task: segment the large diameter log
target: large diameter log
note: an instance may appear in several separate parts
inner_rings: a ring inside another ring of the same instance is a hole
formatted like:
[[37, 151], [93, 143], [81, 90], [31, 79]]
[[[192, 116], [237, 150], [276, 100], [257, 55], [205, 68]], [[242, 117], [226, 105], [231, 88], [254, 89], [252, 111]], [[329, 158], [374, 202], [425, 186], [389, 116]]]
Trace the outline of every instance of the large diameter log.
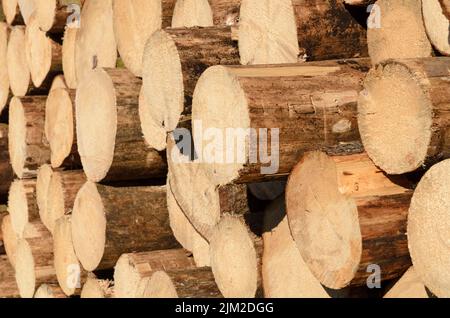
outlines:
[[34, 13], [30, 18], [30, 20], [26, 28], [25, 35], [25, 47], [26, 57], [31, 77], [32, 82], [35, 87], [41, 87], [42, 83], [47, 80], [47, 82], [53, 80], [56, 74], [62, 73], [62, 52], [61, 45], [47, 36], [45, 32], [40, 29], [36, 15]]
[[9, 89], [10, 89], [7, 61], [8, 40], [9, 34], [9, 28], [7, 24], [1, 21], [0, 26], [0, 65], [2, 65], [0, 72], [0, 115], [8, 102], [10, 95]]
[[264, 247], [262, 262], [262, 275], [264, 291], [265, 298], [329, 298], [329, 296], [319, 282], [313, 275], [303, 259], [293, 239], [290, 231], [286, 214], [284, 195], [268, 206], [265, 212], [263, 237]]
[[10, 185], [14, 178], [14, 173], [10, 161], [9, 157], [8, 142], [8, 129], [9, 131], [8, 125], [4, 124], [0, 124], [0, 197], [5, 197], [9, 190]]
[[185, 250], [179, 249], [174, 250], [158, 251], [141, 253], [125, 254], [121, 256], [115, 268], [114, 278], [115, 280], [115, 298], [134, 298], [138, 297], [151, 298], [172, 298], [176, 297], [185, 298], [198, 297], [196, 298], [215, 297], [221, 297], [210, 268], [197, 268], [192, 258], [188, 256]]
[[62, 290], [57, 284], [42, 284], [36, 291], [34, 297], [32, 298], [50, 299], [55, 298], [60, 299], [67, 298], [67, 297]]
[[37, 222], [29, 225], [34, 227], [25, 238], [19, 239], [16, 252], [16, 263], [15, 267], [16, 275], [16, 281], [22, 298], [29, 298], [33, 297], [37, 288], [44, 283], [57, 283], [53, 262], [53, 240], [51, 235], [41, 223]]
[[9, 149], [11, 164], [16, 175], [20, 178], [29, 178], [36, 177], [37, 170], [40, 166], [49, 162], [50, 158], [50, 149], [44, 133], [45, 110], [46, 96], [30, 96], [28, 97], [14, 97], [11, 101], [9, 111], [9, 118], [10, 122], [8, 135], [9, 145]]
[[76, 89], [77, 85], [75, 57], [75, 50], [78, 28], [71, 27], [67, 27], [64, 33], [62, 47], [62, 67], [64, 75], [68, 88], [72, 89]]
[[235, 67], [216, 66], [208, 69], [199, 80], [194, 94], [193, 107], [193, 134], [198, 160], [210, 173], [212, 181], [216, 184], [227, 184], [231, 182], [247, 182], [268, 181], [287, 175], [305, 152], [312, 150], [322, 150], [332, 154], [349, 154], [362, 152], [362, 148], [357, 125], [356, 103], [365, 73], [369, 65], [368, 59], [356, 59], [305, 63], [294, 65]]
[[52, 174], [48, 185], [47, 200], [47, 214], [45, 219], [47, 220], [47, 227], [52, 234], [57, 220], [65, 215], [71, 215], [77, 193], [86, 182], [86, 177], [83, 171], [57, 171]]
[[2, 0], [1, 2], [4, 15], [5, 15], [6, 21], [9, 25], [23, 25], [24, 23], [23, 19], [20, 12], [18, 5], [18, 0]]
[[426, 288], [422, 282], [414, 269], [414, 267], [410, 267], [407, 271], [386, 294], [383, 298], [402, 298], [400, 299], [409, 298], [429, 298]]
[[439, 0], [432, 0], [428, 1], [422, 1], [422, 5], [423, 19], [427, 35], [429, 39], [432, 44], [441, 54], [446, 55], [450, 55], [450, 17], [445, 16], [441, 6]]
[[430, 290], [434, 294], [439, 297], [450, 297], [450, 276], [445, 269], [449, 267], [450, 261], [448, 249], [449, 221], [448, 212], [450, 207], [448, 179], [450, 172], [450, 160], [447, 160], [432, 167], [424, 176], [417, 187], [413, 196], [408, 218], [408, 245], [415, 271], [422, 281]]
[[176, 0], [162, 0], [158, 1], [138, 0], [131, 1], [127, 0], [116, 0], [113, 4], [114, 31], [118, 49], [122, 60], [126, 66], [135, 76], [142, 76], [142, 58], [145, 44], [148, 38], [157, 30], [171, 26], [171, 19]]
[[365, 28], [358, 23], [343, 4], [341, 0], [292, 0], [297, 24], [297, 34], [300, 48], [300, 52], [306, 61], [362, 57], [368, 56], [367, 39], [367, 34]]
[[368, 51], [374, 65], [388, 59], [392, 59], [430, 57], [432, 54], [432, 48], [426, 33], [423, 21], [421, 0], [379, 0], [372, 8], [371, 14], [369, 18], [373, 25], [369, 27], [367, 33]]
[[189, 118], [192, 110], [192, 100], [195, 87], [200, 76], [208, 67], [216, 65], [234, 65], [239, 64], [239, 54], [237, 43], [232, 40], [232, 32], [230, 27], [214, 28], [171, 29], [155, 32], [148, 40], [145, 49], [143, 63], [143, 88], [147, 107], [140, 109], [141, 122], [145, 138], [152, 147], [161, 150], [165, 148], [165, 143], [158, 144], [160, 138], [152, 137], [170, 132], [177, 128], [182, 116]]
[[286, 192], [286, 205], [290, 228], [294, 239], [306, 264], [317, 279], [328, 288], [339, 289], [349, 286], [364, 286], [371, 273], [370, 266], [379, 266], [380, 270], [375, 278], [379, 282], [399, 277], [410, 267], [411, 263], [407, 247], [406, 222], [412, 191], [399, 184], [407, 181], [402, 179], [391, 181], [374, 165], [366, 155], [357, 155], [331, 158], [320, 152], [312, 152], [305, 155], [295, 168], [290, 176]]
[[114, 34], [113, 25], [113, 19], [112, 0], [106, 0], [102, 1], [87, 1], [83, 6], [80, 19], [81, 25], [76, 34], [75, 51], [75, 67], [77, 82], [82, 81], [85, 75], [94, 68], [99, 67], [115, 67], [117, 58], [117, 47]]
[[163, 155], [148, 147], [143, 138], [139, 121], [138, 107], [139, 103], [139, 94], [142, 81], [125, 69], [97, 69], [90, 72], [89, 76], [83, 81], [79, 83], [76, 96], [76, 114], [78, 151], [80, 155], [83, 168], [89, 180], [96, 182], [103, 180], [134, 180], [165, 176], [167, 169]]
[[20, 8], [25, 19], [25, 22], [28, 26], [31, 22], [33, 14], [36, 16], [38, 27], [45, 32], [57, 34], [63, 34], [66, 24], [71, 21], [70, 16], [77, 13], [72, 6], [76, 5], [79, 9], [85, 0], [50, 0], [46, 1], [26, 0], [20, 0], [19, 2]]
[[365, 89], [361, 92], [358, 103], [358, 119], [361, 136], [365, 149], [376, 165], [389, 174], [400, 174], [413, 171], [424, 165], [429, 165], [446, 158], [450, 157], [450, 58], [442, 57], [419, 59], [397, 60], [383, 62], [369, 72], [364, 84]]
[[213, 20], [213, 14], [208, 0], [177, 0], [174, 8], [171, 26], [174, 28], [182, 28], [184, 27], [189, 28], [198, 26], [199, 27], [208, 27], [214, 25]]
[[59, 218], [55, 223], [53, 234], [53, 245], [54, 267], [59, 285], [65, 295], [70, 296], [74, 295], [77, 290], [81, 288], [82, 284], [82, 280], [85, 280], [85, 273], [81, 271], [81, 267], [74, 250], [72, 236], [71, 215], [66, 215]]
[[75, 101], [76, 91], [65, 88], [56, 88], [51, 90], [46, 101], [45, 114], [45, 134], [48, 141], [51, 152], [51, 156], [50, 161], [53, 168], [64, 167], [68, 169], [73, 170], [81, 167], [81, 160], [78, 153], [76, 138], [75, 109]]
[[23, 237], [24, 230], [28, 223], [35, 221], [40, 219], [36, 198], [36, 179], [30, 179], [28, 180], [15, 180], [11, 185], [8, 198], [8, 210], [10, 214], [13, 228], [15, 232], [19, 237]]
[[16, 298], [20, 297], [18, 289], [16, 284], [14, 270], [10, 264], [8, 259], [6, 255], [0, 255], [0, 298]]
[[80, 297], [83, 298], [91, 298], [95, 299], [108, 298], [114, 298], [114, 285], [112, 281], [99, 279], [93, 274], [89, 274], [87, 279], [82, 289]]
[[241, 64], [245, 65], [254, 64], [296, 63], [300, 52], [297, 33], [296, 19], [292, 0], [242, 0], [240, 8], [239, 29], [239, 48], [241, 60]]
[[156, 250], [172, 248], [179, 246], [170, 230], [166, 201], [166, 187], [158, 187], [117, 188], [99, 185], [87, 181], [78, 193], [75, 201], [72, 216], [72, 237], [76, 253], [83, 267], [88, 271], [99, 269], [112, 268], [123, 253], [134, 251]]

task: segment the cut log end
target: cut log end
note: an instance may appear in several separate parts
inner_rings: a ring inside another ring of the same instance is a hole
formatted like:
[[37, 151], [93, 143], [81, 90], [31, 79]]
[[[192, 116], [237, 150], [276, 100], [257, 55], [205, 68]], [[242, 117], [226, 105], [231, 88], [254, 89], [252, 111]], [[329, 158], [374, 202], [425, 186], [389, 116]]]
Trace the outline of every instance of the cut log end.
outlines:
[[176, 289], [170, 277], [163, 271], [158, 271], [153, 273], [150, 278], [144, 278], [140, 283], [142, 287], [138, 287], [143, 290], [141, 297], [145, 298], [178, 298], [178, 294]]
[[[150, 110], [150, 106], [145, 97], [144, 91], [142, 87], [139, 97], [139, 112], [141, 127], [145, 140], [150, 147], [155, 149], [159, 151], [166, 149], [167, 143], [167, 132], [165, 128], [154, 120], [154, 116]], [[168, 111], [165, 108], [164, 111]]]
[[48, 195], [49, 186], [51, 178], [53, 174], [53, 170], [50, 165], [47, 164], [40, 167], [37, 174], [36, 189], [36, 199], [39, 210], [40, 219], [50, 232], [52, 232], [53, 226], [53, 222], [51, 222], [51, 218], [48, 212], [48, 207], [47, 205], [49, 196]]
[[408, 231], [408, 243], [411, 256], [415, 271], [432, 293], [439, 297], [450, 297], [450, 276], [446, 269], [450, 267], [449, 249], [450, 235], [449, 237], [450, 221], [449, 215], [450, 207], [450, 188], [448, 184], [448, 178], [450, 174], [450, 160], [447, 160], [432, 167], [422, 179], [417, 187], [413, 196], [409, 212], [407, 233]]
[[72, 217], [72, 238], [74, 247], [79, 260], [83, 267], [88, 271], [92, 271], [96, 269], [102, 259], [105, 247], [106, 220], [103, 203], [95, 184], [91, 182], [87, 182], [80, 190], [77, 195], [75, 200]]
[[368, 28], [368, 44], [369, 54], [374, 65], [391, 58], [409, 58], [430, 57], [432, 54], [432, 49], [424, 27], [422, 15], [421, 0], [406, 1], [408, 2], [389, 0], [379, 0], [373, 8], [368, 21], [373, 21], [374, 25]]
[[9, 39], [7, 51], [7, 67], [11, 90], [14, 96], [25, 96], [28, 90], [30, 82], [30, 73], [27, 62], [25, 44], [25, 26], [16, 26], [12, 27]]
[[12, 24], [18, 14], [18, 0], [2, 0], [1, 4], [3, 9], [3, 13], [4, 13], [6, 20], [6, 22], [10, 25]]
[[339, 289], [347, 286], [356, 274], [361, 259], [362, 249], [362, 240], [358, 216], [358, 211], [354, 201], [341, 193], [338, 186], [336, 165], [333, 160], [323, 153], [314, 152], [306, 155], [303, 159], [294, 169], [290, 177], [286, 192], [286, 203], [289, 222], [293, 237], [299, 249], [304, 260], [315, 277], [324, 285], [333, 289]]
[[8, 135], [9, 147], [9, 151], [11, 164], [16, 175], [20, 178], [22, 178], [24, 173], [24, 168], [27, 154], [26, 153], [26, 123], [25, 114], [22, 102], [19, 98], [14, 97], [11, 101], [10, 105], [9, 114], [9, 122], [10, 120]]
[[60, 167], [66, 158], [70, 155], [74, 140], [74, 130], [73, 107], [71, 98], [68, 91], [62, 88], [54, 89], [49, 93], [46, 104], [45, 129], [45, 133], [51, 149], [51, 161], [52, 167], [56, 168]]
[[22, 298], [31, 298], [34, 296], [36, 287], [35, 264], [31, 249], [28, 243], [25, 239], [20, 239], [17, 246], [16, 255], [16, 265], [15, 269], [16, 273], [16, 282], [18, 286], [19, 291]]
[[140, 274], [137, 268], [135, 267], [128, 254], [123, 254], [119, 259], [115, 267], [114, 275], [115, 287], [115, 294], [116, 298], [135, 298], [136, 296], [137, 290], [141, 280]]
[[8, 39], [9, 29], [7, 24], [1, 21], [0, 26], [0, 64], [4, 66], [0, 70], [0, 114], [8, 102], [10, 85], [9, 80], [7, 64], [7, 53]]
[[90, 72], [85, 80], [80, 82], [77, 90], [76, 99], [76, 113], [78, 150], [80, 155], [84, 170], [89, 180], [96, 182], [101, 181], [107, 174], [111, 166], [113, 160], [115, 144], [115, 139], [117, 127], [117, 116], [116, 95], [112, 80], [103, 69], [97, 69]]
[[367, 152], [376, 165], [380, 167], [389, 174], [400, 174], [416, 170], [424, 163], [431, 140], [432, 112], [432, 105], [426, 93], [413, 73], [405, 66], [400, 63], [391, 62], [373, 69], [368, 75], [365, 81], [365, 89], [361, 92], [358, 103], [358, 114], [359, 127], [363, 143]]
[[430, 0], [428, 1], [422, 1], [423, 21], [424, 19], [425, 28], [429, 38], [434, 47], [443, 55], [450, 55], [450, 20], [445, 16], [441, 6], [438, 0]]
[[110, 297], [112, 296], [112, 291], [111, 282], [107, 280], [101, 280], [91, 274], [87, 279], [85, 283], [81, 292], [81, 298], [89, 298], [98, 299]]
[[[248, 104], [246, 96], [236, 77], [232, 72], [231, 68], [220, 66], [215, 66], [208, 69], [199, 80], [194, 95], [192, 116], [193, 120], [201, 120], [202, 130], [206, 132], [209, 128], [221, 131], [224, 137], [226, 134], [226, 130], [232, 128], [238, 129], [241, 133], [245, 135], [250, 127], [250, 117], [248, 109]], [[239, 155], [242, 154], [245, 160], [248, 153], [247, 149], [242, 149], [238, 148], [238, 141], [232, 145], [223, 144], [221, 148], [212, 150], [212, 157], [227, 154], [231, 149], [233, 156], [233, 160], [229, 163], [221, 163], [213, 158], [204, 158], [204, 162], [215, 162], [210, 164], [205, 164], [205, 168], [214, 176], [214, 182], [217, 184], [227, 184], [235, 178], [239, 177], [239, 172], [243, 167], [243, 160], [237, 160]], [[193, 130], [194, 136], [202, 134], [202, 131], [198, 131], [195, 124]], [[202, 145], [201, 149], [207, 149], [210, 140]], [[233, 139], [240, 139], [237, 135]]]
[[184, 109], [184, 89], [182, 69], [179, 54], [174, 42], [170, 36], [164, 31], [156, 31], [149, 39], [146, 44], [143, 62], [143, 88], [147, 107], [143, 108], [140, 113], [143, 125], [151, 134], [147, 140], [152, 146], [152, 134], [157, 136], [163, 132], [169, 132], [174, 130], [177, 126], [180, 117]]
[[5, 252], [12, 267], [15, 268], [16, 259], [15, 256], [16, 254], [18, 237], [13, 228], [10, 214], [3, 217], [1, 226], [2, 236]]
[[213, 14], [208, 0], [178, 0], [175, 5], [173, 13], [172, 22], [172, 28], [179, 28], [186, 27], [188, 28], [197, 26], [202, 27], [214, 26], [213, 19]]
[[40, 87], [42, 83], [46, 78], [52, 63], [52, 44], [50, 38], [48, 38], [45, 32], [40, 29], [38, 20], [36, 15], [33, 14], [30, 18], [25, 33], [25, 49], [27, 61], [32, 81], [35, 87]]
[[22, 237], [25, 228], [29, 221], [28, 201], [27, 196], [27, 190], [22, 180], [15, 180], [10, 187], [8, 199], [8, 210], [11, 217], [12, 226], [16, 234], [20, 237]]
[[55, 225], [53, 234], [54, 250], [53, 248], [54, 256], [54, 265], [58, 281], [61, 288], [66, 295], [70, 296], [74, 294], [77, 287], [79, 287], [80, 281], [80, 268], [79, 263], [74, 251], [72, 239], [71, 219], [70, 216], [63, 216], [55, 222]]
[[272, 0], [268, 1], [246, 1], [242, 2], [240, 11], [239, 34], [239, 50], [241, 57], [241, 64], [245, 65], [264, 64], [295, 63], [298, 61], [299, 47], [297, 33], [296, 19], [294, 13], [294, 9], [290, 0]]
[[77, 85], [76, 73], [75, 66], [75, 46], [78, 28], [73, 28], [67, 27], [64, 34], [64, 38], [62, 46], [62, 62], [63, 70], [65, 78], [67, 85], [70, 89], [76, 89]]
[[57, 298], [58, 299], [67, 298], [65, 294], [63, 292], [58, 285], [42, 284], [36, 291], [34, 298], [49, 299]]
[[210, 241], [211, 263], [212, 270], [218, 287], [225, 298], [251, 298], [255, 297], [257, 286], [258, 269], [257, 268], [257, 257], [253, 242], [247, 228], [238, 217], [224, 216], [215, 229]]

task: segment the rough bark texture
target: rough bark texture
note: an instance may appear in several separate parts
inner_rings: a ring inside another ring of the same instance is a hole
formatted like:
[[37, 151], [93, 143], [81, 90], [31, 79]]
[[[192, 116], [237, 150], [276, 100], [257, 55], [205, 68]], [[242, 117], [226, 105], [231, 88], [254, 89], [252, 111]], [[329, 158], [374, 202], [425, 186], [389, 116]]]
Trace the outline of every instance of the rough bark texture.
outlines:
[[161, 0], [161, 2], [162, 16], [161, 14], [162, 22], [161, 29], [163, 29], [170, 28], [172, 24], [172, 19], [175, 6], [176, 2], [176, 0]]
[[360, 60], [346, 60], [319, 62], [290, 66], [299, 71], [297, 76], [271, 76], [271, 71], [280, 70], [284, 66], [270, 66], [264, 72], [264, 76], [244, 76], [246, 71], [256, 70], [260, 67], [232, 67], [236, 70], [238, 81], [246, 96], [251, 129], [265, 128], [269, 137], [272, 129], [279, 128], [279, 169], [275, 175], [261, 174], [262, 163], [246, 163], [239, 172], [239, 176], [232, 182], [256, 182], [265, 180], [269, 181], [282, 176], [287, 175], [305, 152], [315, 150], [321, 150], [331, 155], [341, 155], [359, 153], [363, 151], [357, 123], [357, 97], [362, 88], [362, 81], [370, 66], [368, 58]]
[[77, 141], [76, 134], [76, 120], [75, 116], [76, 112], [75, 107], [76, 90], [68, 89], [67, 90], [67, 91], [70, 97], [72, 103], [73, 109], [73, 125], [74, 129], [73, 138], [73, 142], [72, 147], [70, 153], [61, 165], [61, 168], [63, 168], [71, 170], [81, 169], [82, 167], [81, 160], [78, 151]]
[[215, 281], [214, 276], [210, 268], [205, 267], [199, 268], [187, 270], [171, 271], [164, 271], [170, 278], [174, 286], [179, 298], [221, 298], [223, 297], [219, 290]]
[[306, 60], [321, 60], [345, 58], [360, 57], [364, 57], [368, 56], [368, 52], [366, 35], [366, 31], [352, 16], [346, 9], [341, 0], [292, 0], [295, 12], [297, 23], [297, 30], [300, 48], [302, 54], [306, 54]]
[[0, 202], [4, 202], [7, 196], [11, 182], [13, 181], [14, 175], [9, 159], [8, 140], [8, 125], [4, 124], [0, 124]]
[[116, 92], [117, 116], [117, 130], [113, 162], [105, 180], [110, 181], [132, 180], [153, 178], [166, 176], [167, 171], [167, 165], [165, 159], [165, 154], [162, 154], [153, 149], [149, 149], [144, 140], [140, 126], [139, 111], [139, 95], [142, 84], [142, 80], [135, 77], [129, 70], [118, 68], [120, 69], [104, 69], [111, 78]]
[[53, 173], [56, 174], [60, 177], [62, 190], [64, 195], [64, 210], [65, 214], [71, 214], [76, 196], [81, 187], [83, 186], [86, 181], [86, 177], [83, 171], [79, 170], [80, 171], [57, 171]]
[[26, 195], [26, 199], [28, 208], [28, 221], [31, 222], [36, 222], [36, 221], [40, 222], [39, 208], [37, 204], [36, 191], [36, 179], [23, 179], [22, 182]]
[[443, 10], [444, 15], [446, 15], [446, 16], [450, 21], [450, 1], [448, 0], [439, 0], [442, 8]]
[[192, 101], [194, 90], [198, 80], [204, 71], [209, 67], [216, 65], [240, 65], [239, 51], [237, 42], [232, 39], [232, 31], [231, 27], [217, 28], [213, 27], [211, 28], [192, 28], [170, 29], [165, 30], [172, 38], [178, 51], [182, 70], [184, 89], [184, 110], [182, 116], [190, 117], [192, 108]]
[[15, 274], [14, 270], [10, 264], [8, 259], [6, 255], [1, 255], [0, 258], [0, 298], [18, 298], [20, 297], [18, 288], [17, 287], [15, 279]]
[[132, 251], [138, 251], [161, 250], [179, 247], [179, 246], [171, 231], [167, 208], [165, 187], [114, 188], [112, 187], [97, 185], [104, 207], [107, 227], [106, 228], [106, 240], [103, 258], [97, 269], [103, 269], [112, 268], [122, 254]]
[[26, 155], [24, 167], [24, 172], [21, 178], [33, 178], [37, 176], [37, 171], [40, 166], [49, 163], [51, 154], [48, 142], [45, 137], [45, 129], [44, 125], [45, 121], [45, 112], [46, 96], [28, 96], [20, 98], [24, 110], [26, 125]]
[[213, 21], [214, 25], [219, 26], [227, 26], [236, 25], [239, 23], [239, 19], [241, 0], [209, 0], [209, 1], [213, 15]]

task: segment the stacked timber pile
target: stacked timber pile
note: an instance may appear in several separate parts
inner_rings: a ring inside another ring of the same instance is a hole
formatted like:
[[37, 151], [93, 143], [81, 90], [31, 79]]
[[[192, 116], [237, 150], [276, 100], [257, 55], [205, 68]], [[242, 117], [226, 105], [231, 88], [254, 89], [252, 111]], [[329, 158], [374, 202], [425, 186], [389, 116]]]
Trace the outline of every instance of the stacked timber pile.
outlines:
[[448, 256], [450, 199], [450, 83], [449, 2], [445, 0], [55, 0], [2, 0], [0, 31], [0, 297], [70, 298], [245, 297], [384, 297], [449, 297]]

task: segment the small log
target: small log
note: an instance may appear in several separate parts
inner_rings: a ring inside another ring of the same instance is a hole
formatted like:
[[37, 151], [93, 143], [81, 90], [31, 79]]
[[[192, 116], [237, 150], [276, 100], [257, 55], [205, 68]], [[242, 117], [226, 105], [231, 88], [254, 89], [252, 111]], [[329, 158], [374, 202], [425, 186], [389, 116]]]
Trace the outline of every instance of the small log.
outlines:
[[113, 19], [112, 0], [104, 0], [102, 1], [87, 1], [83, 6], [81, 13], [80, 21], [82, 21], [81, 26], [77, 31], [75, 43], [75, 65], [76, 77], [78, 82], [82, 81], [84, 77], [88, 73], [94, 68], [111, 68], [116, 66], [117, 54], [117, 47], [113, 27]]
[[234, 65], [239, 64], [239, 53], [237, 42], [232, 40], [232, 31], [230, 27], [214, 28], [169, 29], [156, 32], [148, 39], [145, 49], [143, 60], [143, 87], [146, 103], [146, 108], [140, 108], [140, 116], [146, 141], [153, 147], [159, 150], [165, 149], [165, 143], [159, 143], [159, 138], [153, 137], [175, 130], [182, 118], [189, 118], [192, 110], [192, 100], [195, 87], [200, 76], [208, 67], [216, 65]]
[[361, 93], [358, 103], [358, 120], [362, 141], [367, 152], [376, 165], [389, 174], [400, 174], [414, 171], [423, 166], [429, 166], [439, 161], [450, 157], [450, 58], [442, 57], [432, 58], [385, 61], [370, 71], [364, 83], [364, 89]]
[[383, 298], [402, 298], [400, 299], [409, 298], [429, 298], [426, 288], [418, 276], [413, 267], [410, 267], [406, 273], [396, 283], [387, 293]]
[[264, 291], [265, 298], [330, 298], [330, 297], [314, 276], [304, 261], [292, 237], [286, 215], [285, 200], [283, 195], [268, 206], [265, 212], [263, 237], [264, 247], [262, 262], [262, 275]]
[[9, 263], [8, 257], [4, 255], [0, 255], [0, 298], [18, 298], [20, 297], [18, 288], [17, 287], [15, 279], [15, 274], [14, 270]]
[[93, 274], [89, 274], [87, 279], [82, 289], [80, 298], [92, 298], [96, 299], [107, 298], [114, 298], [114, 285], [112, 281], [99, 279]]
[[215, 285], [214, 278], [209, 268], [197, 268], [192, 258], [188, 256], [185, 250], [180, 249], [171, 250], [126, 254], [121, 256], [115, 268], [114, 278], [115, 282], [115, 295], [117, 298], [156, 297], [220, 297], [220, 293]]
[[36, 179], [27, 179], [25, 180], [15, 180], [11, 185], [8, 198], [8, 210], [10, 215], [13, 228], [17, 236], [22, 237], [25, 229], [28, 223], [40, 220], [39, 211], [36, 198]]
[[[104, 180], [112, 181], [145, 179], [166, 176], [167, 168], [163, 155], [147, 146], [142, 135], [142, 131], [140, 126], [138, 110], [140, 89], [142, 81], [125, 69], [96, 69], [91, 72], [85, 81], [80, 82], [77, 90], [76, 103], [76, 113], [78, 149], [85, 172], [89, 180], [96, 182]], [[92, 105], [97, 105], [93, 109]]]
[[14, 173], [9, 159], [8, 138], [8, 125], [4, 124], [0, 124], [0, 198], [6, 197], [10, 187], [11, 183], [14, 179]]
[[[412, 192], [412, 185], [404, 178], [392, 180], [385, 176], [370, 160], [365, 154], [359, 155], [330, 157], [321, 152], [312, 152], [305, 155], [291, 173], [286, 191], [286, 208], [292, 235], [303, 258], [313, 274], [324, 286], [333, 289], [339, 289], [349, 286], [365, 286], [369, 277], [377, 283], [399, 277], [412, 265], [407, 248], [406, 223]], [[379, 266], [380, 271], [375, 277], [371, 277], [373, 265]]]
[[25, 49], [27, 62], [32, 82], [35, 87], [39, 88], [45, 82], [53, 81], [53, 78], [58, 74], [62, 73], [62, 50], [61, 45], [50, 38], [46, 34], [39, 26], [39, 22], [36, 15], [34, 13], [30, 18], [30, 19], [25, 31]]
[[76, 253], [83, 267], [88, 271], [112, 268], [122, 254], [132, 251], [158, 250], [177, 247], [178, 245], [170, 229], [166, 201], [166, 187], [155, 187], [115, 188], [87, 182], [78, 193], [75, 201], [72, 216], [72, 237]]
[[448, 177], [450, 174], [450, 160], [445, 160], [431, 168], [420, 181], [414, 193], [409, 211], [407, 233], [408, 231], [408, 245], [415, 271], [422, 281], [430, 290], [434, 294], [438, 297], [443, 298], [450, 297], [450, 276], [445, 269], [450, 265], [450, 261], [448, 248], [449, 236], [449, 224], [448, 220], [449, 202], [449, 194]]
[[52, 227], [50, 223], [50, 219], [48, 211], [48, 203], [47, 205], [48, 197], [48, 191], [51, 178], [54, 172], [50, 165], [46, 164], [39, 167], [36, 180], [36, 202], [39, 212], [40, 219], [42, 223], [46, 226], [49, 231], [51, 231]]
[[[217, 66], [208, 69], [199, 80], [194, 94], [192, 119], [193, 123], [193, 137], [196, 149], [197, 161], [204, 166], [212, 181], [216, 185], [232, 183], [251, 183], [279, 179], [288, 174], [303, 154], [307, 151], [320, 149], [330, 154], [345, 154], [360, 153], [362, 149], [357, 122], [356, 104], [359, 92], [362, 88], [362, 81], [370, 64], [368, 59], [326, 61], [297, 64], [243, 67]], [[281, 94], [287, 91], [291, 94]]]
[[71, 216], [69, 215], [65, 215], [56, 220], [53, 233], [53, 245], [54, 267], [59, 285], [65, 295], [70, 296], [74, 295], [81, 287], [84, 280], [85, 282], [86, 273], [82, 271], [73, 247], [72, 235]]
[[117, 43], [118, 50], [122, 60], [128, 69], [136, 76], [142, 76], [142, 58], [146, 41], [151, 36], [153, 32], [162, 28], [166, 28], [171, 26], [172, 15], [176, 0], [149, 1], [145, 0], [130, 1], [126, 0], [117, 0], [113, 2], [114, 25], [114, 31]]
[[62, 47], [62, 67], [66, 83], [69, 89], [76, 89], [77, 85], [76, 71], [75, 60], [75, 48], [78, 29], [79, 28], [75, 28], [67, 27], [64, 33]]
[[53, 241], [52, 237], [43, 224], [39, 222], [30, 223], [28, 228], [26, 229], [27, 233], [25, 237], [18, 240], [16, 254], [16, 263], [15, 267], [16, 273], [16, 280], [19, 291], [22, 298], [30, 298], [34, 296], [37, 287], [45, 283], [57, 283], [55, 270], [53, 264]]
[[48, 185], [47, 200], [47, 215], [46, 217], [49, 231], [52, 233], [57, 220], [65, 215], [71, 215], [77, 193], [86, 182], [86, 177], [83, 171], [57, 171], [52, 174]]
[[63, 167], [70, 170], [74, 170], [81, 167], [81, 160], [78, 151], [76, 137], [75, 108], [75, 103], [76, 91], [65, 88], [54, 88], [49, 94], [46, 102], [45, 113], [45, 134], [48, 141], [51, 152], [51, 156], [50, 161], [53, 168], [58, 168]]
[[369, 19], [373, 25], [368, 28], [367, 35], [368, 51], [374, 65], [389, 59], [400, 59], [428, 57], [432, 56], [432, 48], [424, 27], [422, 12], [422, 1], [418, 0], [405, 1], [391, 0], [378, 0], [372, 10]]
[[[432, 0], [430, 1], [422, 1], [422, 7], [423, 19], [427, 35], [431, 43], [437, 51], [443, 55], [450, 56], [450, 17], [445, 16], [443, 9], [440, 4], [439, 0]], [[450, 6], [450, 0], [449, 3]]]
[[30, 96], [28, 97], [14, 97], [11, 102], [9, 110], [9, 118], [10, 122], [8, 135], [10, 160], [15, 174], [20, 178], [31, 178], [36, 177], [38, 168], [44, 164], [49, 163], [50, 157], [50, 149], [44, 133], [45, 109], [46, 96]]
[[10, 87], [7, 63], [8, 38], [10, 31], [8, 26], [5, 22], [0, 22], [0, 65], [4, 65], [0, 70], [0, 115], [7, 104], [10, 98]]
[[56, 298], [60, 299], [67, 298], [67, 297], [62, 290], [57, 284], [42, 284], [37, 290], [35, 293], [34, 298], [42, 298], [47, 299]]

